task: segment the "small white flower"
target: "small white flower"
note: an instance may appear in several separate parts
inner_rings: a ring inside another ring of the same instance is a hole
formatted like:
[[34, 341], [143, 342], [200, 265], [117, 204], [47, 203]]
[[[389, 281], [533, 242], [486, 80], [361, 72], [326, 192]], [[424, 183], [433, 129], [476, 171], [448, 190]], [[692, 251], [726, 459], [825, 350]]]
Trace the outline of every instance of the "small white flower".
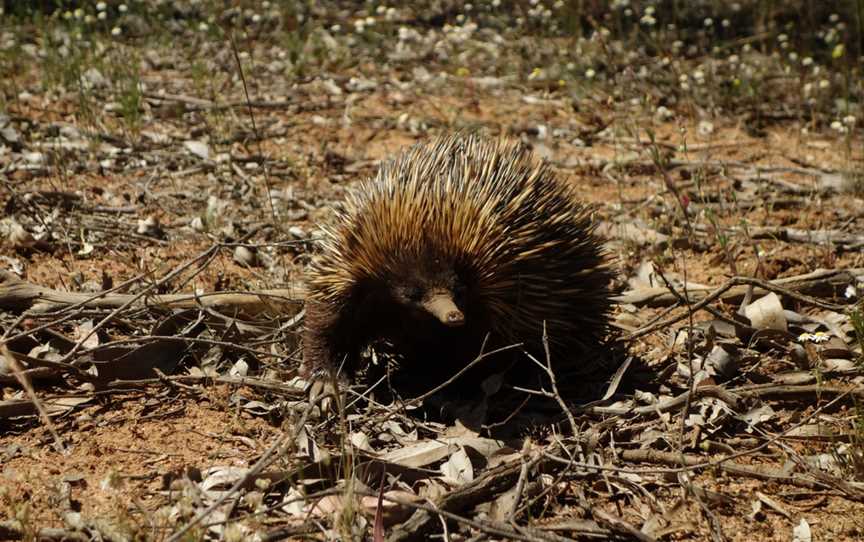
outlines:
[[364, 20], [366, 26], [373, 26], [376, 24], [376, 20], [373, 17], [369, 16]]
[[101, 1], [96, 4], [96, 10], [102, 12], [100, 11], [104, 11], [107, 9], [107, 5], [105, 1]]
[[847, 134], [849, 130], [850, 129], [839, 121], [833, 121], [831, 124], [831, 128], [838, 132], [840, 134]]
[[789, 60], [792, 62], [796, 62], [798, 58], [798, 57], [797, 53], [793, 52], [790, 52], [788, 56]]
[[105, 20], [107, 17], [107, 15], [105, 11], [102, 11], [97, 14], [97, 19], [100, 20]]
[[703, 23], [705, 27], [712, 27], [714, 22], [713, 19], [709, 17], [704, 19]]
[[379, 5], [376, 9], [376, 13], [379, 15], [383, 15], [386, 12], [387, 8], [385, 5]]
[[737, 64], [740, 60], [739, 56], [735, 54], [733, 54], [729, 56], [728, 60], [730, 64]]
[[819, 81], [819, 88], [822, 89], [826, 89], [830, 87], [830, 83], [827, 79], [823, 79]]
[[702, 137], [707, 137], [714, 133], [715, 128], [712, 122], [706, 120], [702, 120], [698, 125], [697, 131]]
[[747, 53], [751, 51], [752, 49], [753, 48], [749, 45], [751, 44], [744, 44], [741, 49], [743, 53]]
[[118, 36], [122, 33], [122, 29], [119, 27], [116, 26], [111, 29], [111, 35], [114, 36]]
[[397, 19], [398, 15], [398, 13], [396, 9], [392, 7], [391, 7], [389, 8], [388, 8], [385, 14], [385, 19], [389, 21], [393, 21]]
[[596, 74], [595, 70], [588, 68], [590, 69], [586, 70], [585, 75], [586, 78], [590, 79], [594, 78]]
[[806, 83], [803, 87], [803, 93], [805, 97], [809, 96], [812, 93], [813, 87], [812, 83]]
[[850, 284], [850, 286], [849, 284], [844, 292], [844, 296], [848, 299], [853, 299], [855, 298], [859, 295], [855, 286]]
[[492, 0], [491, 4], [493, 8], [497, 8], [500, 7], [501, 3], [501, 0]]
[[640, 23], [647, 26], [652, 26], [656, 23], [656, 19], [652, 16], [651, 15], [646, 13], [640, 20]]
[[822, 331], [818, 331], [814, 333], [803, 333], [798, 336], [798, 342], [807, 342], [822, 343], [828, 341], [830, 338], [829, 334]]
[[723, 19], [721, 22], [722, 27], [725, 28], [729, 28], [731, 25], [731, 21], [728, 19]]
[[780, 33], [777, 38], [778, 42], [783, 43], [787, 41], [788, 41], [788, 35], [784, 33]]
[[202, 21], [203, 22], [200, 22], [198, 26], [198, 30], [202, 32], [206, 32], [209, 28], [209, 26], [206, 22]]
[[669, 120], [674, 117], [674, 113], [670, 110], [664, 106], [659, 106], [656, 111], [656, 115], [659, 119], [664, 120]]
[[655, 12], [655, 7], [651, 5], [650, 5], [645, 8], [645, 14], [651, 16], [649, 15], [653, 15]]
[[84, 10], [80, 8], [78, 8], [74, 10], [73, 14], [75, 19], [82, 19], [84, 15]]
[[330, 27], [331, 32], [335, 33], [339, 33], [342, 29], [341, 25], [337, 24], [335, 24]]
[[261, 20], [261, 15], [256, 13], [257, 14], [253, 14], [251, 21], [256, 24], [258, 24]]
[[850, 114], [846, 116], [842, 119], [844, 124], [848, 125], [849, 127], [854, 126], [857, 120], [855, 116]]
[[127, 5], [125, 4], [120, 4], [118, 7], [118, 11], [121, 13], [126, 13], [128, 9]]
[[808, 56], [802, 59], [802, 65], [806, 67], [812, 66], [813, 62], [813, 58]]
[[817, 331], [811, 335], [810, 340], [816, 343], [822, 343], [828, 341], [830, 337], [828, 334], [822, 331]]
[[832, 23], [835, 23], [839, 21], [839, 15], [835, 13], [831, 13], [829, 17], [829, 21]]

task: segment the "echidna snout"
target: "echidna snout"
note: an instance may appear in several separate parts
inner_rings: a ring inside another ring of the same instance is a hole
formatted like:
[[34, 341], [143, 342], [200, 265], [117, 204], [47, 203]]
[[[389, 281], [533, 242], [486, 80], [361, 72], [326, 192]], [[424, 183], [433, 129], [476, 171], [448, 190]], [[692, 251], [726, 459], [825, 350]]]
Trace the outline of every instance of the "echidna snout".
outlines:
[[443, 324], [449, 327], [457, 327], [462, 326], [465, 322], [465, 317], [463, 313], [457, 306], [454, 301], [451, 293], [445, 290], [433, 290], [426, 295], [422, 303], [422, 307]]
[[434, 266], [425, 266], [418, 262], [412, 273], [401, 279], [394, 279], [392, 289], [394, 300], [399, 304], [420, 315], [425, 315], [432, 318], [447, 327], [459, 327], [465, 324], [466, 320], [464, 309], [460, 307], [461, 299], [459, 293], [464, 290], [464, 286], [458, 278], [455, 272], [446, 268], [440, 260], [434, 260]]

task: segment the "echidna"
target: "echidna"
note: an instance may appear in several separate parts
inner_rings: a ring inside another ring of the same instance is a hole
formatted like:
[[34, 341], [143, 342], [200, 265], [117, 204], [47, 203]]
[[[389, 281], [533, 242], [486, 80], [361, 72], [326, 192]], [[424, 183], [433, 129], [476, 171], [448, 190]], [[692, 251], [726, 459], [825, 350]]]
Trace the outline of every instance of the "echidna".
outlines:
[[311, 370], [340, 368], [344, 377], [357, 370], [363, 349], [378, 340], [387, 340], [405, 360], [414, 379], [435, 386], [426, 374], [448, 374], [473, 360], [482, 350], [518, 343], [540, 360], [546, 359], [542, 341], [545, 324], [553, 365], [578, 364], [587, 346], [599, 343], [607, 329], [612, 274], [599, 240], [594, 236], [590, 210], [579, 201], [573, 188], [559, 180], [522, 145], [457, 134], [414, 146], [381, 167], [375, 178], [362, 184], [350, 194], [334, 226], [325, 228], [321, 254], [312, 261], [308, 278], [307, 329], [304, 343], [305, 365]]

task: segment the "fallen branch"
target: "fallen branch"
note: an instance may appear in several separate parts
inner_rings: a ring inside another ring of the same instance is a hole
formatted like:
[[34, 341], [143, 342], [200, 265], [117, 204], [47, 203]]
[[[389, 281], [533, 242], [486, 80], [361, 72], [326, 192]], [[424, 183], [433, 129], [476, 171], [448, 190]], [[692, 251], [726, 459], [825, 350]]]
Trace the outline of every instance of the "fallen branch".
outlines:
[[[293, 314], [300, 310], [304, 296], [302, 287], [286, 289], [272, 289], [255, 292], [218, 292], [203, 294], [184, 293], [180, 294], [148, 295], [133, 303], [133, 307], [154, 306], [175, 309], [207, 308], [247, 316], [254, 316], [264, 313]], [[113, 309], [123, 306], [135, 298], [136, 294], [66, 292], [36, 285], [19, 279], [11, 273], [0, 271], [0, 309], [15, 311], [30, 310], [37, 313], [55, 310], [72, 305], [88, 308]]]
[[[730, 474], [766, 481], [771, 481], [813, 490], [819, 490], [832, 489], [833, 481], [825, 481], [794, 474], [786, 474], [784, 470], [768, 468], [760, 466], [728, 462], [722, 462], [711, 466]], [[699, 465], [705, 463], [704, 458], [690, 454], [683, 454], [679, 452], [666, 452], [655, 450], [621, 450], [620, 455], [621, 459], [628, 461], [686, 467]], [[846, 497], [864, 503], [864, 493], [850, 485], [846, 484], [842, 487]]]
[[64, 541], [78, 541], [85, 542], [93, 539], [87, 534], [70, 529], [41, 527], [34, 533], [23, 525], [17, 520], [5, 520], [0, 523], [0, 540], [17, 540]]
[[751, 237], [755, 239], [775, 239], [790, 242], [841, 246], [850, 250], [864, 248], [864, 235], [858, 235], [835, 229], [809, 230], [787, 227], [782, 228], [768, 227], [750, 227], [749, 232]]
[[[806, 296], [819, 296], [832, 295], [848, 285], [856, 282], [864, 273], [864, 267], [833, 270], [818, 269], [810, 273], [768, 281], [744, 277], [734, 277], [725, 285], [718, 287], [699, 285], [686, 287], [687, 300], [691, 302], [701, 302], [708, 298], [722, 300], [728, 303], [736, 303], [744, 297], [749, 285], [753, 285], [753, 297], [759, 297], [773, 291], [779, 294], [831, 310], [843, 310], [844, 306], [820, 301]], [[656, 287], [628, 291], [614, 298], [617, 303], [641, 306], [659, 307], [671, 305], [678, 302], [678, 298], [665, 287]]]
[[[487, 519], [479, 522], [456, 516], [457, 512], [468, 510], [481, 503], [486, 502], [495, 496], [510, 489], [517, 483], [524, 463], [521, 459], [506, 463], [488, 471], [478, 478], [436, 499], [433, 506], [404, 502], [384, 496], [387, 500], [416, 508], [414, 514], [404, 523], [394, 528], [388, 537], [388, 542], [426, 540], [430, 531], [437, 523], [437, 516], [461, 522], [503, 539], [541, 541], [552, 541], [569, 540], [546, 530], [498, 522]], [[584, 520], [578, 524], [573, 523], [566, 530], [583, 536], [608, 538], [617, 531], [627, 535], [630, 531], [615, 523], [607, 529], [592, 521]], [[555, 462], [544, 460], [537, 463], [543, 463], [555, 469]]]

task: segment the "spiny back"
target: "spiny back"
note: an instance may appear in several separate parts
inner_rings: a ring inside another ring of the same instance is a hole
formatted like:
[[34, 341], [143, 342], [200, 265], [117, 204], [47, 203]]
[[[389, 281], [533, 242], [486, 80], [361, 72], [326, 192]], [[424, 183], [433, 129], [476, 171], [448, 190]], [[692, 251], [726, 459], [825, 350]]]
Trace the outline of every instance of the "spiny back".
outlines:
[[605, 330], [610, 305], [608, 285], [611, 275], [599, 241], [595, 238], [589, 210], [579, 201], [573, 188], [555, 178], [546, 165], [533, 159], [529, 151], [521, 145], [469, 136], [450, 136], [414, 146], [381, 167], [376, 177], [353, 190], [333, 226], [326, 228], [321, 255], [311, 266], [309, 282], [312, 300], [339, 311], [351, 311], [352, 294], [359, 284], [393, 285], [419, 268], [452, 270], [469, 293], [460, 299], [474, 306], [458, 308], [467, 314], [483, 314], [489, 332], [503, 340], [538, 344], [545, 321], [551, 341], [567, 350], [596, 341]]

